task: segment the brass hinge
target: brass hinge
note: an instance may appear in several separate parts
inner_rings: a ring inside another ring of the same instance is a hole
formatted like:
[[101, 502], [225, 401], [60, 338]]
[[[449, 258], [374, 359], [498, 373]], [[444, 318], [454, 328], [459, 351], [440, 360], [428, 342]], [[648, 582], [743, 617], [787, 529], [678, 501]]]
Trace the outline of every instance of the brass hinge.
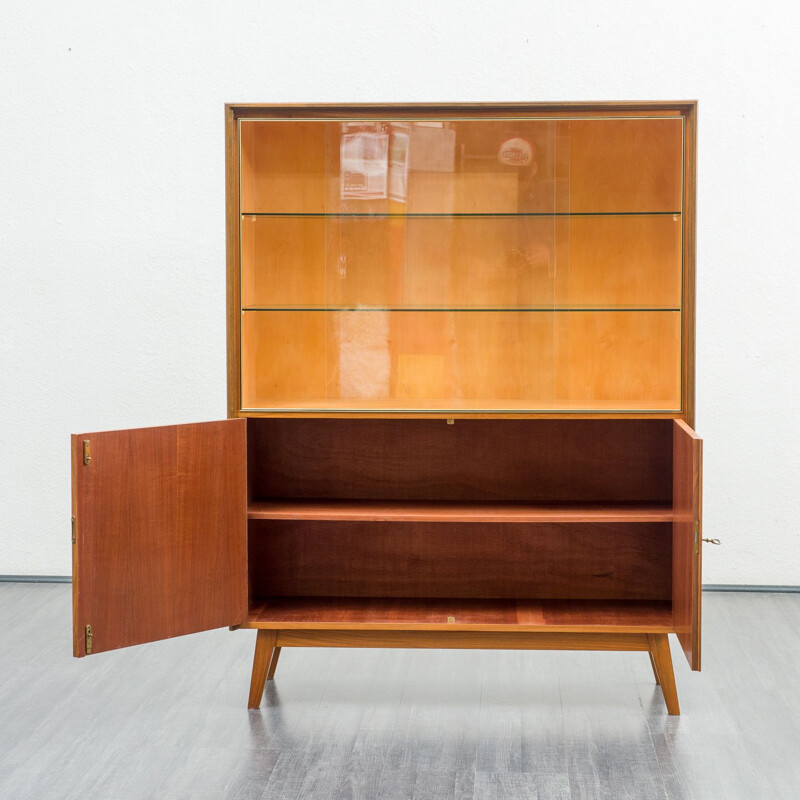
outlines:
[[76, 520], [75, 516], [72, 516], [71, 521], [71, 538], [72, 544], [76, 544]]
[[699, 540], [700, 526], [699, 521], [695, 521], [694, 526], [694, 553], [697, 554], [699, 553]]
[[454, 418], [447, 418], [446, 423], [448, 425], [454, 425], [455, 421]]
[[88, 466], [92, 460], [90, 448], [90, 440], [83, 440], [83, 464]]
[[85, 649], [87, 655], [91, 654], [92, 650], [92, 637], [93, 639], [92, 629], [91, 625], [86, 625], [85, 632]]

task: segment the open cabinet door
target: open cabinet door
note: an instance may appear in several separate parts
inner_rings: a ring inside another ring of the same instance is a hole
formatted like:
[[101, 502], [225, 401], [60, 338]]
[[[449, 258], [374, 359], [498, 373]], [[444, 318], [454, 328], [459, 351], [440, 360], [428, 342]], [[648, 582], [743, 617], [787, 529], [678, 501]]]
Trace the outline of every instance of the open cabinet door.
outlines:
[[680, 643], [693, 670], [701, 670], [701, 543], [702, 441], [692, 429], [682, 420], [674, 420], [673, 443], [673, 620]]
[[76, 435], [72, 437], [73, 570], [74, 656], [79, 656], [244, 622], [247, 616], [246, 484], [246, 419]]

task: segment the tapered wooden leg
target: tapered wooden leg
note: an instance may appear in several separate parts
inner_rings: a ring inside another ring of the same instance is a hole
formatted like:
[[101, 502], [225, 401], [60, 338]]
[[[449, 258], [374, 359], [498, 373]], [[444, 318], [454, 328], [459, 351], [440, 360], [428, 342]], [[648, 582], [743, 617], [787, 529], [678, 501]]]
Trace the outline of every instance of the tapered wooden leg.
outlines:
[[278, 661], [281, 650], [281, 647], [275, 646], [273, 650], [271, 659], [269, 667], [267, 674], [267, 680], [273, 680]]
[[649, 634], [648, 637], [650, 653], [654, 663], [656, 672], [660, 682], [669, 715], [679, 715], [680, 713], [670, 649], [667, 634]]
[[248, 706], [251, 709], [259, 708], [263, 694], [268, 671], [275, 647], [277, 635], [276, 631], [259, 629], [257, 634]]
[[656, 664], [652, 652], [649, 652], [650, 661], [654, 675], [656, 685], [660, 685], [660, 681]]

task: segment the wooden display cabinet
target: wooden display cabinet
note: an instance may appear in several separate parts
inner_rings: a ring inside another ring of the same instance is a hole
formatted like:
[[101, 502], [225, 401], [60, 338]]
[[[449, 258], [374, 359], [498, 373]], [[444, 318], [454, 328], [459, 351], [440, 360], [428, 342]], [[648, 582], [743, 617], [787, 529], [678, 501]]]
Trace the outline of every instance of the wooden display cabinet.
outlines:
[[693, 669], [700, 669], [700, 574], [701, 442], [694, 432], [694, 329], [695, 103], [652, 103], [402, 106], [227, 106], [226, 111], [228, 280], [228, 421], [73, 436], [74, 653], [79, 656], [225, 625], [258, 630], [249, 705], [257, 708], [284, 646], [578, 649], [648, 651], [670, 714], [679, 710], [667, 635], [675, 632]]

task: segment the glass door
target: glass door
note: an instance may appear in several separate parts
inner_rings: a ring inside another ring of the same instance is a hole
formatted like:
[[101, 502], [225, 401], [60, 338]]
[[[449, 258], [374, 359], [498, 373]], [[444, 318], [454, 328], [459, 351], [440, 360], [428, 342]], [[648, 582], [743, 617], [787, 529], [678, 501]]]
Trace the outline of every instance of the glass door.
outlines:
[[357, 412], [676, 412], [681, 404], [682, 216], [683, 133], [681, 117], [442, 117], [331, 120], [253, 119], [240, 121], [241, 361], [242, 408], [250, 411]]

